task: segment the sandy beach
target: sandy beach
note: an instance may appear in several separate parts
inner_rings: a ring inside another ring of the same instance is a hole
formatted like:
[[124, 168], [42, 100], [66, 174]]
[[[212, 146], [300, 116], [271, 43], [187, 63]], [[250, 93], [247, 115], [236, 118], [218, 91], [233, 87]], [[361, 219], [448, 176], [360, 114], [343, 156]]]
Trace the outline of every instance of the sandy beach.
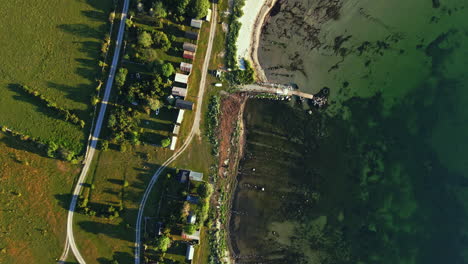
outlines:
[[237, 53], [241, 68], [243, 68], [243, 60], [246, 59], [252, 62], [252, 66], [254, 67], [259, 81], [265, 81], [267, 80], [262, 68], [258, 61], [258, 54], [257, 54], [262, 28], [269, 12], [276, 2], [278, 0], [247, 0], [243, 9], [244, 14], [239, 21], [242, 25], [239, 32], [239, 36], [237, 40]]

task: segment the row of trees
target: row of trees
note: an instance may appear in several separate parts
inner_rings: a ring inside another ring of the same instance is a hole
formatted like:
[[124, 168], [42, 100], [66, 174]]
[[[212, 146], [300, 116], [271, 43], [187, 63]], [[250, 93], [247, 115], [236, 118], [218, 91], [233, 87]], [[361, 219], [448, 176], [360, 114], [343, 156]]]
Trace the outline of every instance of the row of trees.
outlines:
[[226, 63], [229, 68], [235, 68], [237, 65], [237, 48], [236, 43], [241, 25], [239, 21], [240, 17], [242, 17], [243, 13], [242, 9], [245, 4], [245, 0], [237, 0], [233, 2], [233, 12], [229, 18], [229, 29], [226, 38]]
[[210, 142], [213, 146], [213, 153], [216, 157], [217, 156], [219, 151], [219, 144], [217, 136], [218, 127], [219, 127], [220, 104], [220, 97], [216, 95], [215, 95], [210, 98], [208, 106], [207, 119], [207, 128], [206, 132], [209, 140]]
[[[60, 144], [53, 141], [49, 141], [47, 142], [39, 138], [28, 135], [15, 131], [4, 126], [0, 126], [0, 130], [5, 133], [9, 134], [14, 137], [22, 141], [27, 142], [34, 143], [39, 149], [43, 149], [45, 152], [44, 154], [51, 158], [56, 158], [68, 161], [72, 161], [73, 160], [77, 161], [76, 158], [77, 153], [64, 146], [66, 144]], [[77, 149], [77, 147], [74, 148]]]
[[46, 97], [38, 91], [30, 88], [29, 87], [25, 85], [21, 85], [20, 87], [27, 93], [36, 97], [46, 104], [47, 107], [55, 111], [63, 117], [65, 121], [68, 121], [76, 125], [78, 125], [82, 128], [84, 128], [85, 124], [86, 123], [82, 120], [75, 114], [69, 111], [69, 110], [59, 106], [54, 102]]
[[[181, 17], [200, 18], [207, 16], [207, 11], [210, 6], [209, 0], [154, 0], [150, 5], [149, 12], [153, 17], [158, 18], [166, 18], [170, 13], [174, 17], [181, 21]], [[145, 11], [145, 6], [140, 0], [137, 4], [137, 11], [141, 12]]]

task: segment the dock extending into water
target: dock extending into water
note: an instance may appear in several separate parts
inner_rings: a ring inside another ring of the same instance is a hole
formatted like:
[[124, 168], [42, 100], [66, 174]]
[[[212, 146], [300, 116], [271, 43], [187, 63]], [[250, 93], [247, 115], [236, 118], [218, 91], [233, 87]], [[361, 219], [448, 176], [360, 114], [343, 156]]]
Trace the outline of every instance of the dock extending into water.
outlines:
[[258, 83], [256, 84], [250, 84], [239, 87], [240, 91], [259, 93], [267, 93], [276, 94], [282, 96], [298, 96], [302, 98], [309, 99], [314, 99], [314, 95], [306, 93], [296, 90], [294, 90], [292, 86], [278, 84], [268, 83]]

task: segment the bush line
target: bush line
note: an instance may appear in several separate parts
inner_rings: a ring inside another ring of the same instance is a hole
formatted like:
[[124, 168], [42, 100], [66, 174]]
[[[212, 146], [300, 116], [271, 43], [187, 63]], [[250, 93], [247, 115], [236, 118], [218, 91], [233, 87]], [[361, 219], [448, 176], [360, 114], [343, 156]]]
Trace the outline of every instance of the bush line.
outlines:
[[49, 99], [39, 92], [39, 91], [32, 89], [25, 85], [20, 85], [20, 86], [25, 92], [38, 98], [43, 102], [46, 103], [47, 107], [52, 109], [59, 113], [65, 120], [70, 122], [83, 128], [85, 127], [85, 122], [79, 118], [76, 114], [70, 112], [70, 111], [59, 106], [54, 102]]

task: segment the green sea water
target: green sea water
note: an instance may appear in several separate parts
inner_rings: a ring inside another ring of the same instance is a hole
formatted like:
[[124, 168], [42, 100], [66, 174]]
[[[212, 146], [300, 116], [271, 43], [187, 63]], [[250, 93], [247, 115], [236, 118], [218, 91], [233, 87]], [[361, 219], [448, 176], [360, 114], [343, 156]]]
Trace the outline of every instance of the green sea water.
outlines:
[[269, 101], [249, 103], [246, 110], [247, 154], [241, 166], [240, 183], [234, 206], [241, 213], [232, 219], [233, 243], [241, 263], [371, 263], [468, 263], [468, 85], [468, 1], [395, 0], [391, 1], [285, 0], [276, 8], [264, 30], [259, 57], [271, 82], [295, 82], [301, 90], [314, 93], [325, 87], [331, 88], [329, 107], [309, 115], [300, 107]]

